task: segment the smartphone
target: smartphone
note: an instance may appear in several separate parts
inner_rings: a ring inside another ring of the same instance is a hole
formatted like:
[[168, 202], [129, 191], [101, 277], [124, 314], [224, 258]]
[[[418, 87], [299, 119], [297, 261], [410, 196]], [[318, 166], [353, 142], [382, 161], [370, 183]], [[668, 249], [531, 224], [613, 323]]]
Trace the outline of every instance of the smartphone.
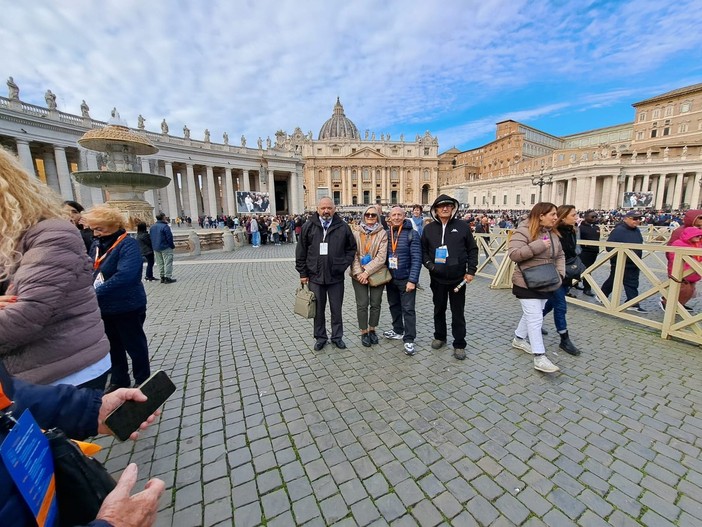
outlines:
[[176, 387], [164, 371], [158, 370], [138, 387], [147, 397], [147, 401], [141, 402], [130, 400], [126, 401], [110, 413], [105, 419], [105, 423], [119, 440], [124, 441], [155, 411], [175, 392]]

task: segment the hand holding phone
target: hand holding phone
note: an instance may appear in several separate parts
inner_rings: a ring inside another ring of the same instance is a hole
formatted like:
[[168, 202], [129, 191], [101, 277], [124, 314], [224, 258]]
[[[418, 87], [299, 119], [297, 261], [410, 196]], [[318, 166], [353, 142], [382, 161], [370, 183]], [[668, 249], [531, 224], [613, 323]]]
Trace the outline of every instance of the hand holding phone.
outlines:
[[128, 439], [132, 433], [139, 429], [140, 425], [148, 420], [151, 415], [174, 393], [176, 388], [165, 372], [159, 370], [140, 385], [139, 389], [147, 397], [146, 401], [127, 400], [108, 414], [104, 421], [105, 424], [119, 440], [124, 441]]

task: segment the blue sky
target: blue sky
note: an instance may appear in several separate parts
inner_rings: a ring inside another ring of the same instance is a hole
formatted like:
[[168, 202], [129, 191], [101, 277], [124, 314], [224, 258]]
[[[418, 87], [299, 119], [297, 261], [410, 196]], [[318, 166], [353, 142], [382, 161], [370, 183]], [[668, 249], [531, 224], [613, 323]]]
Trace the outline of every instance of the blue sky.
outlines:
[[3, 22], [0, 32], [0, 75], [13, 76], [24, 101], [44, 106], [44, 92], [50, 88], [57, 96], [59, 110], [80, 114], [81, 99], [85, 99], [94, 118], [107, 120], [112, 106], [133, 127], [142, 113], [148, 130], [159, 131], [161, 119], [166, 118], [172, 135], [181, 135], [184, 123], [199, 140], [207, 127], [217, 142], [226, 130], [233, 145], [245, 134], [250, 146], [282, 129], [290, 133], [298, 126], [316, 137], [339, 95], [347, 115], [362, 130], [411, 138], [428, 130], [438, 137], [441, 152], [453, 146], [465, 150], [494, 140], [495, 122], [511, 118], [558, 136], [633, 121], [632, 103], [686, 85], [702, 82], [702, 32], [699, 27], [700, 0], [567, 1], [487, 0], [475, 1], [361, 0], [350, 2], [327, 0], [212, 0], [208, 1], [168, 0], [73, 0], [69, 2], [0, 0]]

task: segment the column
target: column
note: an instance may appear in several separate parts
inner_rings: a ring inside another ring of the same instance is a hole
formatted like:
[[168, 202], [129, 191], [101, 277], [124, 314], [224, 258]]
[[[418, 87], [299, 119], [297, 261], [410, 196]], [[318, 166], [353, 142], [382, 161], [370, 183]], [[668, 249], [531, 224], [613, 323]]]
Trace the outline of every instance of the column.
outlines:
[[56, 161], [56, 166], [61, 194], [64, 200], [74, 200], [74, 195], [70, 173], [67, 161], [65, 149], [64, 147], [55, 145], [54, 150]]
[[381, 170], [381, 202], [388, 202], [389, 200], [387, 184], [388, 170], [387, 166], [383, 166]]
[[27, 172], [37, 178], [37, 173], [35, 168], [33, 159], [31, 151], [29, 146], [29, 142], [21, 139], [16, 139], [17, 150], [19, 159], [22, 165], [27, 171]]
[[180, 215], [177, 202], [176, 191], [177, 181], [173, 171], [173, 167], [171, 162], [165, 161], [165, 175], [169, 178], [170, 182], [166, 188], [169, 213], [170, 218], [174, 218]]
[[198, 215], [197, 192], [197, 187], [194, 172], [194, 168], [192, 164], [186, 164], [186, 173], [188, 189], [188, 199], [190, 210], [189, 214], [194, 224], [197, 224]]
[[665, 191], [665, 186], [666, 174], [659, 174], [657, 178], [656, 190], [655, 203], [655, 208], [659, 210], [662, 209]]
[[213, 167], [208, 165], [206, 168], [206, 172], [207, 192], [205, 193], [204, 183], [203, 186], [203, 198], [207, 197], [207, 203], [206, 214], [214, 218], [217, 216], [217, 210], [215, 186], [213, 170]]
[[402, 168], [398, 168], [399, 172], [399, 183], [398, 200], [398, 204], [403, 204], [405, 196], [405, 171], [404, 167], [400, 167]]
[[326, 181], [327, 191], [327, 195], [333, 199], [332, 183], [331, 174], [331, 167], [327, 167], [326, 169], [325, 167]]
[[299, 191], [298, 187], [299, 183], [299, 176], [297, 170], [290, 172], [290, 176], [291, 204], [289, 210], [290, 214], [297, 214], [301, 212], [298, 202], [299, 196]]
[[671, 205], [673, 210], [679, 209], [682, 199], [682, 195], [684, 175], [683, 173], [677, 173], [675, 179], [673, 197]]
[[[144, 192], [145, 199], [154, 209], [157, 214], [156, 208], [158, 201], [156, 198], [156, 192], [153, 190], [148, 190]], [[151, 173], [149, 160], [141, 157], [141, 169], [143, 173]], [[168, 214], [170, 215], [172, 209], [169, 208]]]
[[649, 180], [650, 176], [646, 173], [643, 177], [641, 191], [644, 192], [648, 192], [649, 190]]
[[[91, 187], [89, 187], [76, 183], [75, 188], [77, 195], [76, 197], [78, 202], [86, 209], [91, 208], [93, 204], [92, 199]], [[77, 158], [79, 171], [85, 171], [89, 170], [87, 159], [88, 151], [80, 147]]]
[[376, 202], [377, 188], [376, 173], [377, 167], [373, 167], [371, 173], [371, 181], [372, 191], [370, 194], [370, 204], [375, 204]]
[[225, 167], [224, 183], [225, 185], [226, 199], [227, 207], [226, 214], [230, 216], [236, 215], [235, 199], [234, 190], [234, 180], [233, 180], [231, 168]]
[[363, 205], [363, 167], [359, 167], [357, 174], [357, 205]]
[[693, 208], [698, 208], [700, 200], [700, 183], [702, 180], [702, 173], [698, 172], [694, 176], [694, 181], [692, 187], [692, 196], [689, 204], [690, 208], [695, 209]]
[[600, 208], [595, 204], [597, 185], [597, 176], [593, 176], [589, 178], [589, 191], [587, 199], [587, 203], [586, 203], [584, 208], [589, 209], [593, 209]]
[[249, 192], [250, 190], [250, 181], [249, 170], [243, 170], [242, 173], [241, 190], [245, 192]]
[[[269, 195], [270, 209], [270, 215], [276, 215], [275, 190], [274, 170], [269, 168], [268, 173], [268, 179], [267, 183]], [[332, 194], [331, 187], [330, 188], [330, 194]]]
[[42, 152], [42, 156], [46, 180], [47, 185], [58, 194], [60, 194], [60, 189], [56, 164], [54, 154], [50, 147], [45, 147]]
[[345, 205], [352, 205], [353, 197], [353, 192], [352, 171], [352, 167], [346, 167], [345, 180], [346, 178], [346, 192]]
[[634, 189], [634, 184], [635, 176], [631, 175], [627, 176], [626, 177], [626, 192], [632, 192]]
[[[85, 158], [88, 170], [94, 171], [98, 171], [98, 166], [96, 154], [91, 151], [85, 151]], [[93, 205], [96, 205], [104, 203], [104, 197], [103, 190], [99, 188], [92, 188], [91, 186], [90, 190], [91, 200]]]

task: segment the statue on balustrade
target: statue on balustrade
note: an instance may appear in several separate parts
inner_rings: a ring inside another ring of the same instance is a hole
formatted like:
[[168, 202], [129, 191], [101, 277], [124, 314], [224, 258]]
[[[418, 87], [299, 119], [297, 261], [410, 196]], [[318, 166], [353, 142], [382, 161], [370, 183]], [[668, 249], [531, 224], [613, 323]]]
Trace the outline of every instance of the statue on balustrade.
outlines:
[[271, 149], [271, 141], [270, 136], [268, 136], [266, 142], [267, 149]]
[[240, 139], [242, 148], [243, 147], [246, 147], [246, 139], [244, 135], [242, 133], [241, 140]]
[[210, 142], [210, 133], [209, 129], [205, 129], [204, 134], [204, 142]]
[[85, 118], [89, 119], [90, 118], [89, 111], [89, 107], [84, 99], [82, 102], [80, 106], [82, 117]]
[[164, 135], [168, 134], [169, 130], [166, 120], [164, 118], [161, 124], [161, 130]]
[[229, 140], [228, 133], [225, 131], [223, 134], [223, 141], [225, 145], [229, 145]]
[[50, 89], [45, 92], [45, 99], [47, 106], [49, 110], [57, 110], [56, 96]]
[[14, 81], [12, 76], [10, 76], [7, 81], [8, 91], [8, 98], [13, 101], [19, 101], [19, 87]]
[[262, 139], [260, 136], [257, 141], [257, 145], [259, 150], [261, 150], [263, 144]]
[[145, 121], [144, 117], [140, 114], [138, 116], [138, 129], [143, 130], [145, 129]]
[[190, 139], [190, 129], [186, 126], [188, 125], [184, 125], [183, 130], [183, 135], [185, 139]]
[[668, 158], [669, 156], [669, 147], [666, 146], [664, 150], [664, 158]]
[[688, 147], [689, 146], [685, 145], [682, 150], [682, 157], [687, 157]]

